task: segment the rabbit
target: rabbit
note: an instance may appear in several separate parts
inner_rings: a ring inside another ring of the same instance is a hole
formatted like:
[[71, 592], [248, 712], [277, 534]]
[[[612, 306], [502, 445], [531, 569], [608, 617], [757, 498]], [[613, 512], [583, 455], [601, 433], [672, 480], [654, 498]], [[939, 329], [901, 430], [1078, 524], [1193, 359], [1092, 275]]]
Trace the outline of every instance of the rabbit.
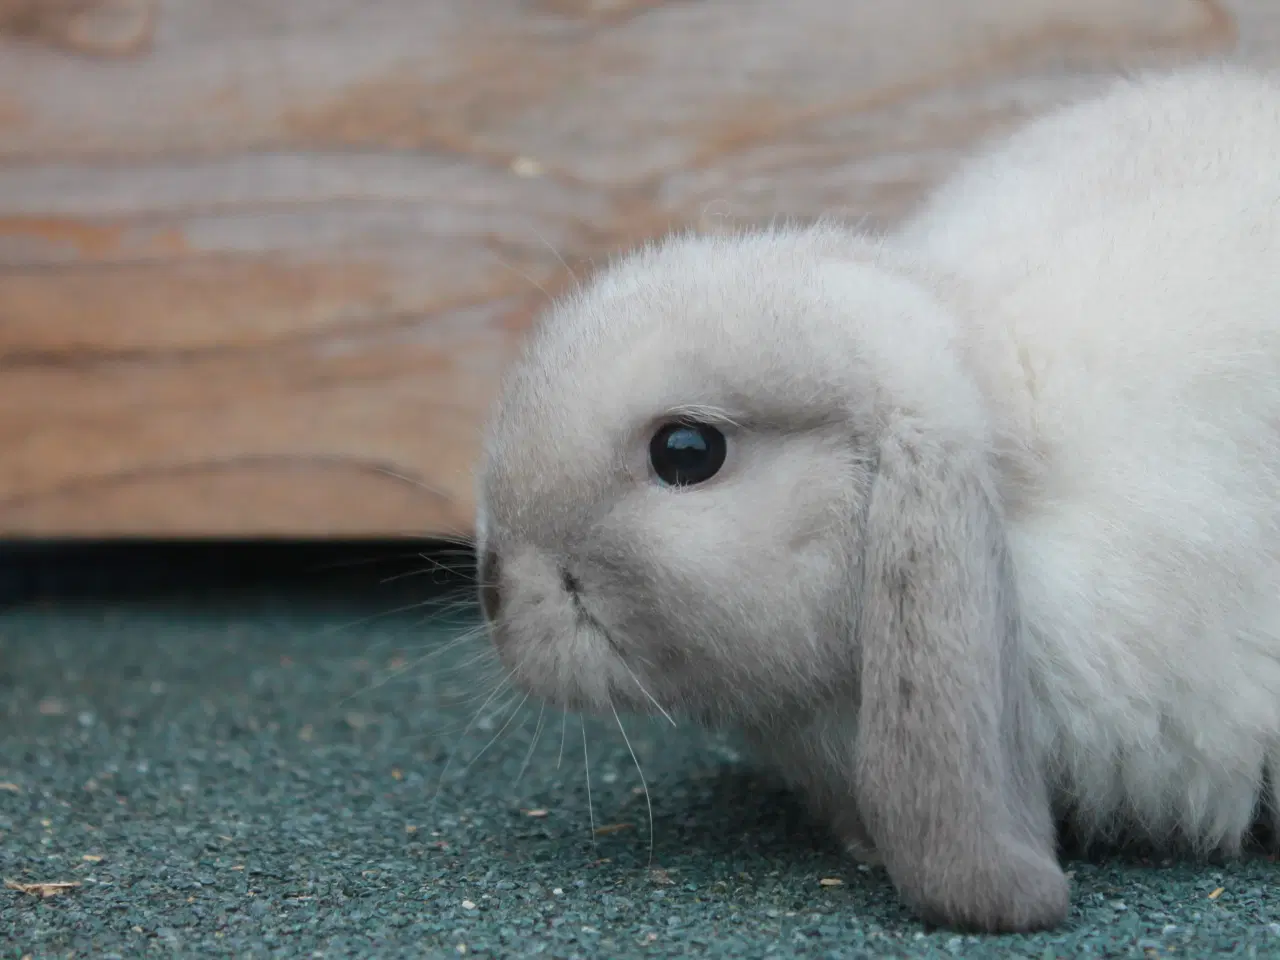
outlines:
[[1224, 63], [1114, 77], [1091, 96], [1060, 105], [976, 150], [899, 224], [872, 233], [825, 219], [709, 236], [676, 231], [620, 256], [541, 315], [506, 372], [484, 429], [475, 481], [479, 601], [497, 657], [524, 690], [571, 710], [664, 713], [739, 732], [812, 803], [853, 857], [882, 865], [902, 901], [925, 923], [975, 932], [1034, 931], [1065, 923], [1071, 898], [1059, 840], [1066, 827], [1090, 841], [1136, 838], [1191, 855], [1239, 854], [1258, 819], [1276, 818], [1270, 783], [1280, 761], [1280, 84], [1270, 73]]

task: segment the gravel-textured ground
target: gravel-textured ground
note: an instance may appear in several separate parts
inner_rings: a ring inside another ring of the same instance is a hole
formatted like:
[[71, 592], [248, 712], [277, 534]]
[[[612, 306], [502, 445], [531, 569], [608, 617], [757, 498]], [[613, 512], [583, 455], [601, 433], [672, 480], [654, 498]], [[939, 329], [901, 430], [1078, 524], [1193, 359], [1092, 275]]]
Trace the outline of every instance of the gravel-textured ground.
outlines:
[[[1280, 956], [1279, 866], [1261, 859], [1229, 866], [1074, 863], [1075, 907], [1068, 927], [1049, 936], [974, 938], [923, 929], [899, 908], [882, 874], [846, 864], [790, 801], [723, 743], [697, 733], [634, 720], [627, 727], [653, 796], [653, 866], [646, 806], [637, 771], [613, 721], [585, 725], [590, 754], [590, 812], [580, 721], [547, 712], [535, 745], [538, 707], [501, 694], [466, 728], [494, 684], [479, 641], [445, 645], [470, 622], [468, 609], [451, 622], [410, 612], [354, 623], [412, 597], [445, 598], [422, 581], [359, 591], [379, 578], [365, 567], [320, 589], [184, 590], [170, 563], [164, 592], [104, 588], [114, 599], [30, 599], [49, 587], [20, 564], [9, 571], [12, 601], [0, 615], [0, 877], [17, 884], [78, 883], [50, 898], [12, 889], [0, 890], [0, 957], [278, 956], [819, 957]], [[74, 569], [82, 580], [96, 576], [92, 564]]]

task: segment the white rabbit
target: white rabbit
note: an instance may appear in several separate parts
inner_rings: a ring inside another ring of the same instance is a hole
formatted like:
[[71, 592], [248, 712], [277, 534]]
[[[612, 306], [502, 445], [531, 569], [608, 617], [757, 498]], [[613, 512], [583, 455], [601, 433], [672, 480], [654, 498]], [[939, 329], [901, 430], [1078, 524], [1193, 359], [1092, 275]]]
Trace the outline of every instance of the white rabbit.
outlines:
[[1274, 816], [1267, 784], [1280, 765], [1280, 83], [1240, 67], [1204, 66], [1119, 80], [1096, 98], [1057, 110], [972, 159], [899, 230], [873, 238], [828, 223], [725, 237], [673, 236], [621, 259], [544, 316], [506, 379], [486, 434], [478, 481], [481, 598], [499, 656], [525, 689], [574, 709], [672, 711], [743, 730], [807, 795], [855, 854], [881, 860], [900, 894], [926, 921], [988, 931], [1046, 928], [1064, 921], [1070, 894], [1055, 843], [1059, 819], [1088, 839], [1143, 838], [1194, 854], [1238, 851], [1256, 818]]

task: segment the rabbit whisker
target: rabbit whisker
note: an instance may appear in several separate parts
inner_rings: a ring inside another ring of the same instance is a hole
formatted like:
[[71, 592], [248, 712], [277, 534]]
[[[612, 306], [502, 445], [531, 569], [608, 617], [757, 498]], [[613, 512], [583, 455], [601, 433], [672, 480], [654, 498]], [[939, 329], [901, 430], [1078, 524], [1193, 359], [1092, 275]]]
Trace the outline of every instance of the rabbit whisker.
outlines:
[[[473, 628], [463, 632], [443, 645], [397, 667], [389, 669], [384, 675], [347, 695], [338, 701], [339, 706], [344, 705], [357, 697], [378, 689], [395, 679], [460, 645], [476, 638], [478, 632]], [[480, 655], [471, 659], [467, 664], [457, 665], [454, 669], [472, 665], [484, 658], [484, 650]]]
[[581, 280], [569, 265], [556, 247], [552, 244], [534, 226], [534, 233], [538, 238], [552, 253], [568, 273], [577, 288], [582, 288]]
[[449, 770], [458, 752], [461, 748], [462, 742], [483, 713], [486, 707], [501, 693], [509, 687], [513, 680], [511, 675], [507, 673], [497, 684], [494, 689], [476, 711], [460, 735], [458, 744], [450, 753], [442, 770], [436, 791], [432, 801], [433, 805], [437, 802], [443, 790]]
[[398, 614], [430, 607], [440, 601], [434, 600], [426, 600], [404, 605], [386, 610], [361, 618], [336, 625], [328, 628], [322, 632], [322, 636], [330, 636], [336, 633], [374, 622], [380, 619]]
[[497, 742], [506, 731], [527, 702], [531, 694], [525, 693], [503, 725], [485, 745], [466, 765], [463, 769], [464, 774], [483, 756], [492, 745]]
[[648, 866], [652, 868], [654, 852], [654, 818], [650, 792], [640, 762], [614, 704], [610, 699], [610, 708], [616, 723], [634, 763], [641, 782], [645, 798], [648, 816], [649, 840], [649, 861]]
[[634, 672], [624, 660], [618, 659], [630, 677], [642, 693], [659, 712], [673, 727], [678, 727], [677, 723], [670, 713], [666, 710], [646, 688], [642, 683]]
[[588, 809], [591, 837], [593, 847], [597, 847], [597, 837], [593, 807], [586, 727], [586, 720], [583, 716], [581, 724], [581, 729], [583, 749], [584, 770], [588, 803]]
[[562, 709], [562, 732], [560, 740], [560, 744], [556, 764], [556, 770], [560, 769], [563, 758], [566, 737], [567, 725], [567, 709]]
[[541, 705], [535, 727], [528, 751], [525, 756], [513, 785], [518, 785], [522, 779], [533, 755], [542, 731], [546, 707], [546, 701], [544, 700]]
[[524, 280], [541, 293], [548, 303], [551, 304], [555, 302], [554, 298], [544, 285], [540, 283], [531, 276], [518, 268], [504, 258], [499, 256], [498, 261], [501, 266], [520, 278]]

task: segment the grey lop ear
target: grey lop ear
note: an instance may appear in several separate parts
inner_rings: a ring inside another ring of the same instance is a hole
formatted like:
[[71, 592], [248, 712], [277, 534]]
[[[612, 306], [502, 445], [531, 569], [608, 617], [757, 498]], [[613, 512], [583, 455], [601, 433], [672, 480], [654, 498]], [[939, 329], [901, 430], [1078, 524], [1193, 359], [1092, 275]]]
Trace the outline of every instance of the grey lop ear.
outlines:
[[1031, 747], [1028, 680], [1017, 595], [1000, 510], [982, 454], [929, 434], [915, 424], [903, 421], [885, 436], [868, 506], [863, 563], [863, 604], [858, 622], [861, 669], [857, 743], [857, 799], [866, 827], [900, 896], [928, 923], [985, 931], [1024, 931], [1054, 927], [1066, 919], [1069, 885], [1057, 861], [1054, 828], [1046, 784]]

